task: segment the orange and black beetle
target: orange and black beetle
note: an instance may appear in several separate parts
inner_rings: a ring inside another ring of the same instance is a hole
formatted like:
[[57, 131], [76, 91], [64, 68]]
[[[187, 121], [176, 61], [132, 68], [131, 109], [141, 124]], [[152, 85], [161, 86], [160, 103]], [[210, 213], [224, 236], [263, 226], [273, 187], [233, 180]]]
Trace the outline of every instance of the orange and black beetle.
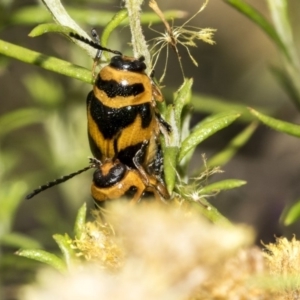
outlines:
[[[145, 73], [146, 65], [144, 62], [144, 57], [136, 58], [121, 55], [117, 53], [118, 55], [112, 57], [109, 64], [100, 70], [96, 78], [93, 89], [89, 94], [87, 98], [88, 135], [91, 151], [96, 158], [103, 162], [111, 159], [113, 161], [117, 160], [131, 169], [137, 169], [145, 185], [149, 185], [153, 176], [160, 182], [160, 190], [165, 192], [161, 193], [164, 198], [170, 198], [163, 181], [163, 163], [161, 150], [159, 139], [161, 128], [168, 132], [171, 130], [170, 125], [163, 120], [156, 108], [156, 101], [163, 101], [162, 95], [159, 89], [154, 83], [153, 79]], [[87, 40], [76, 34], [71, 33], [70, 36], [89, 44], [100, 51], [109, 49], [104, 48], [97, 43]], [[99, 41], [98, 37], [94, 29], [92, 33], [97, 42]], [[156, 165], [155, 171], [151, 166]], [[99, 60], [99, 55], [95, 57]]]
[[[160, 132], [159, 128], [160, 124], [154, 109], [155, 102], [152, 89], [153, 85], [151, 79], [144, 73], [146, 66], [142, 59], [137, 59], [121, 56], [114, 56], [109, 65], [103, 68], [97, 76], [93, 90], [89, 94], [87, 100], [88, 128], [88, 132], [91, 150], [94, 156], [102, 161], [108, 158], [117, 158], [123, 163], [130, 167], [134, 168], [133, 158], [142, 145], [143, 141], [150, 141], [150, 148], [153, 143], [157, 144], [157, 138]], [[146, 158], [147, 163], [153, 158]], [[116, 147], [118, 152], [115, 151]]]
[[132, 201], [137, 203], [145, 192], [150, 192], [154, 194], [155, 198], [166, 199], [170, 197], [163, 180], [163, 160], [159, 137], [161, 130], [170, 131], [170, 125], [163, 120], [155, 107], [157, 101], [163, 101], [162, 94], [151, 78], [145, 73], [146, 67], [143, 56], [138, 59], [132, 57], [122, 56], [120, 52], [104, 48], [97, 43], [88, 40], [72, 32], [70, 36], [89, 44], [99, 50], [103, 50], [115, 53], [108, 65], [101, 69], [97, 77], [92, 91], [88, 94], [87, 101], [88, 136], [91, 150], [95, 158], [88, 167], [40, 187], [27, 197], [30, 198], [45, 189], [62, 182], [90, 168], [96, 168], [93, 179], [92, 190], [92, 195], [95, 201], [100, 201], [119, 198], [128, 194], [133, 195]]

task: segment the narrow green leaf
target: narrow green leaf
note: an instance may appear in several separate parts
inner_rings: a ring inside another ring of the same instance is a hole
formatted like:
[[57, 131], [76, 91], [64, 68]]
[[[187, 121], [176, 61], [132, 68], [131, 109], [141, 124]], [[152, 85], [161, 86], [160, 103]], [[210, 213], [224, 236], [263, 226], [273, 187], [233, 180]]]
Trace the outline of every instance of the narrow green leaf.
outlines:
[[167, 188], [170, 194], [171, 194], [174, 188], [176, 179], [176, 173], [177, 159], [179, 150], [180, 138], [180, 132], [177, 126], [175, 121], [175, 117], [173, 105], [168, 105], [166, 110], [165, 119], [171, 126], [172, 130], [170, 134], [166, 137], [161, 139], [162, 143], [162, 147], [164, 159], [164, 166], [165, 180]]
[[52, 108], [57, 109], [58, 105], [63, 103], [65, 96], [65, 91], [63, 85], [60, 81], [50, 78], [47, 76], [42, 76], [37, 73], [30, 73], [22, 78], [22, 81], [27, 90], [30, 95], [30, 98], [35, 102], [42, 105], [44, 109], [44, 114]]
[[[10, 16], [9, 17], [9, 23], [16, 24], [28, 25], [39, 24], [53, 21], [52, 20], [51, 15], [44, 8], [40, 6], [35, 5], [33, 6], [25, 6], [19, 9]], [[73, 18], [79, 22], [92, 26], [105, 26], [112, 19], [115, 14], [115, 12], [105, 10], [85, 9], [80, 9], [68, 6], [65, 6], [66, 9]], [[151, 12], [143, 12], [141, 19], [141, 24], [156, 24], [162, 22], [160, 18], [155, 13]], [[186, 16], [186, 14], [184, 11], [176, 10], [168, 10], [163, 12], [166, 20], [172, 20], [182, 18]], [[125, 19], [121, 25], [128, 25], [129, 21]]]
[[207, 166], [211, 167], [222, 166], [229, 162], [235, 155], [248, 141], [250, 139], [257, 128], [258, 127], [258, 123], [253, 122], [248, 126], [240, 133], [233, 138], [223, 150], [222, 150], [207, 161]]
[[250, 112], [266, 125], [277, 131], [288, 134], [289, 135], [297, 137], [300, 137], [300, 125], [296, 125], [291, 123], [279, 120], [262, 114], [253, 109], [249, 108]]
[[167, 105], [167, 106], [165, 114], [165, 119], [171, 127], [172, 129], [172, 130], [169, 134], [167, 139], [166, 137], [166, 145], [170, 146], [174, 146], [178, 147], [180, 143], [181, 138], [180, 135], [180, 128], [178, 128], [178, 127], [175, 120], [175, 115], [174, 106], [172, 105]]
[[175, 147], [166, 147], [164, 150], [164, 172], [166, 185], [169, 192], [171, 194], [174, 188], [176, 179], [176, 166], [178, 151], [178, 147], [173, 146]]
[[43, 121], [45, 117], [45, 115], [43, 111], [39, 109], [31, 108], [27, 108], [23, 109], [19, 109], [11, 112], [9, 112], [4, 115], [0, 116], [0, 138], [8, 134], [12, 131], [23, 127], [26, 126], [35, 124]]
[[289, 16], [289, 0], [268, 0], [269, 9], [273, 22], [274, 26], [279, 37], [282, 42], [287, 50], [292, 63], [298, 70], [300, 66], [299, 63], [299, 59], [297, 47], [294, 41], [292, 28], [291, 23], [292, 19]]
[[223, 226], [233, 226], [231, 222], [221, 214], [219, 212], [216, 208], [209, 203], [206, 199], [202, 198], [200, 203], [196, 202], [191, 202], [191, 204], [195, 210], [195, 211], [199, 211], [200, 214], [204, 216], [213, 223], [216, 224]]
[[193, 79], [185, 79], [184, 83], [182, 85], [178, 90], [175, 95], [174, 104], [174, 108], [175, 120], [178, 130], [180, 130], [181, 126], [181, 118], [183, 107], [190, 103], [191, 97], [191, 90], [193, 82]]
[[209, 194], [217, 192], [224, 190], [228, 190], [236, 188], [246, 184], [247, 182], [242, 180], [233, 179], [229, 179], [221, 181], [220, 181], [210, 184], [200, 190], [202, 195]]
[[[44, 5], [51, 14], [53, 19], [54, 19], [55, 23], [72, 28], [73, 30], [82, 36], [86, 38], [90, 38], [89, 37], [86, 33], [70, 15], [63, 5], [62, 1], [60, 0], [43, 0]], [[90, 53], [91, 56], [94, 57], [96, 52], [94, 50], [94, 54]], [[88, 52], [92, 49], [85, 48]], [[77, 39], [75, 43], [79, 42], [77, 41]]]
[[74, 232], [75, 237], [79, 239], [80, 239], [85, 228], [86, 220], [86, 216], [87, 208], [86, 203], [84, 203], [79, 210], [75, 221]]
[[289, 54], [285, 46], [276, 31], [271, 23], [267, 21], [267, 19], [259, 12], [254, 8], [242, 0], [223, 0], [242, 13], [246, 16], [262, 29], [273, 41], [282, 51], [289, 60], [290, 58]]
[[36, 65], [48, 70], [68, 76], [88, 83], [92, 84], [93, 82], [91, 71], [84, 68], [56, 58], [48, 56], [13, 44], [0, 40], [0, 54], [31, 64]]
[[17, 255], [31, 259], [47, 264], [51, 266], [62, 273], [66, 271], [66, 266], [64, 262], [57, 256], [53, 254], [43, 250], [35, 249], [37, 250], [32, 249], [30, 250], [20, 250], [16, 252]]
[[297, 202], [290, 207], [284, 210], [280, 218], [280, 219], [286, 227], [294, 223], [300, 219], [300, 198]]
[[20, 233], [14, 232], [10, 232], [10, 233], [3, 235], [0, 240], [2, 245], [18, 248], [41, 248], [42, 246], [39, 242], [35, 240], [30, 237]]
[[182, 142], [181, 148], [179, 154], [178, 161], [180, 162], [188, 152], [192, 150], [204, 140], [220, 130], [228, 126], [238, 118], [240, 114], [236, 112], [223, 113], [207, 118], [195, 127], [191, 134]]
[[128, 17], [128, 13], [127, 10], [123, 9], [124, 10], [121, 10], [114, 15], [110, 21], [105, 27], [102, 33], [101, 38], [101, 45], [105, 47], [107, 47], [108, 41], [108, 39], [114, 29], [115, 29]]
[[296, 83], [296, 87], [294, 81], [297, 80], [298, 82], [299, 75], [297, 76], [293, 76], [292, 80], [290, 74], [281, 68], [274, 66], [273, 65], [270, 69], [272, 73], [293, 102], [296, 107], [297, 107], [298, 111], [300, 111], [300, 100], [299, 87], [298, 89], [299, 82]]
[[37, 5], [33, 5], [35, 6], [25, 6], [22, 8], [20, 8], [11, 14], [9, 19], [9, 23], [16, 24], [20, 24], [24, 25], [29, 24], [27, 25], [40, 24], [46, 22], [51, 22], [52, 20], [51, 16], [47, 10], [46, 11], [44, 7]]
[[64, 260], [68, 268], [72, 267], [73, 265], [77, 263], [78, 260], [74, 251], [71, 247], [71, 239], [68, 235], [64, 235], [56, 234], [52, 236], [56, 242], [61, 250], [64, 257]]
[[35, 27], [29, 34], [30, 37], [36, 37], [42, 35], [46, 33], [53, 32], [62, 33], [68, 36], [70, 32], [74, 32], [74, 30], [69, 27], [53, 23], [48, 23], [44, 24], [41, 24]]
[[[211, 115], [228, 111], [237, 111], [241, 113], [241, 117], [239, 118], [239, 122], [248, 122], [253, 120], [251, 115], [245, 106], [232, 100], [220, 98], [213, 96], [202, 94], [193, 93], [191, 104], [194, 111], [199, 112], [206, 114]], [[273, 105], [272, 109], [268, 108], [266, 109], [262, 107], [258, 108], [262, 111], [266, 113], [271, 114], [276, 111], [277, 107]]]
[[[19, 207], [20, 203], [23, 199], [25, 191], [26, 191], [27, 187], [23, 180], [7, 182], [2, 181], [1, 183], [0, 196], [0, 226], [1, 230], [0, 235], [11, 232], [11, 228], [14, 221], [16, 212]], [[2, 169], [4, 167], [4, 163], [3, 165], [1, 160]]]

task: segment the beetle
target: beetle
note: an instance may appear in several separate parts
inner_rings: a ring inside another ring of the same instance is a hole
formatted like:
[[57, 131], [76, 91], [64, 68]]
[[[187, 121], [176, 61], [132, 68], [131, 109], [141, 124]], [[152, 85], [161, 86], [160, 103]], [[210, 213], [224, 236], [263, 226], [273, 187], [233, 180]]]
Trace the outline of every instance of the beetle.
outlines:
[[[93, 89], [88, 95], [87, 102], [88, 135], [90, 147], [94, 157], [102, 161], [109, 159], [116, 159], [132, 169], [138, 169], [146, 184], [149, 180], [147, 177], [152, 175], [148, 168], [155, 161], [156, 164], [160, 164], [161, 175], [157, 173], [157, 177], [163, 178], [163, 173], [162, 169], [163, 162], [161, 153], [159, 161], [156, 158], [157, 152], [161, 152], [159, 138], [161, 132], [168, 133], [171, 131], [171, 127], [161, 116], [156, 108], [156, 101], [163, 102], [163, 97], [159, 88], [154, 84], [153, 71], [149, 77], [146, 73], [146, 65], [143, 56], [136, 58], [123, 55], [102, 47], [99, 43], [97, 32], [93, 29], [92, 34], [96, 42], [86, 39], [75, 33], [70, 32], [70, 36], [86, 43], [99, 50], [98, 51], [95, 60], [100, 60], [101, 50], [109, 51], [117, 55], [113, 56], [108, 65], [102, 68], [96, 77]], [[145, 143], [142, 151], [138, 156], [137, 154]]]
[[[160, 115], [156, 108], [156, 101], [164, 101], [159, 89], [154, 83], [153, 78], [145, 73], [146, 67], [143, 56], [137, 59], [132, 57], [124, 56], [118, 51], [108, 49], [75, 33], [69, 35], [90, 45], [98, 50], [95, 60], [100, 58], [101, 51], [108, 51], [118, 55], [112, 57], [109, 64], [100, 70], [92, 90], [88, 95], [87, 102], [88, 137], [91, 150], [94, 156], [88, 167], [41, 186], [26, 197], [28, 200], [40, 192], [55, 185], [63, 182], [91, 168], [95, 168], [91, 190], [94, 200], [100, 202], [121, 197], [131, 192], [133, 202], [138, 202], [145, 192], [152, 192], [156, 199], [164, 200], [170, 198], [163, 179], [163, 158], [159, 138], [161, 132], [171, 132], [171, 127]], [[98, 42], [98, 37], [93, 29], [92, 33]]]
[[[137, 203], [146, 192], [154, 194], [156, 200], [163, 200], [169, 198], [168, 192], [161, 177], [156, 175], [154, 170], [156, 166], [149, 166], [153, 168], [153, 173], [147, 177], [147, 182], [145, 183], [138, 170], [129, 168], [129, 167], [123, 164], [118, 160], [108, 160], [103, 163], [95, 158], [90, 158], [90, 162], [89, 166], [65, 176], [47, 183], [34, 190], [26, 196], [26, 199], [30, 199], [41, 192], [47, 189], [64, 182], [92, 168], [96, 169], [93, 175], [93, 179], [91, 187], [91, 194], [97, 205], [102, 206], [104, 201], [130, 197], [130, 203]], [[159, 154], [156, 159], [160, 160]]]
[[[164, 199], [168, 199], [169, 195], [167, 190], [161, 177], [155, 174], [155, 166], [148, 166], [153, 169], [151, 173], [147, 175], [147, 180], [140, 174], [139, 170], [130, 168], [118, 160], [108, 160], [103, 164], [97, 160], [97, 168], [93, 176], [93, 180], [91, 188], [91, 193], [97, 204], [101, 205], [104, 201], [122, 198], [129, 197], [131, 203], [137, 203], [145, 193], [149, 192], [154, 195], [155, 199], [164, 201]], [[160, 160], [159, 154], [156, 159]]]

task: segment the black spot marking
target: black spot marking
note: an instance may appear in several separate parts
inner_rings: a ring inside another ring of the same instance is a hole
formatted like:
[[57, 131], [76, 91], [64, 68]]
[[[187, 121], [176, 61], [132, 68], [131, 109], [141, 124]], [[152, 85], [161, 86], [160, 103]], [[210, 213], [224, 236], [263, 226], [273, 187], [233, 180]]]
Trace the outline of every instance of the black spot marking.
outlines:
[[138, 105], [132, 106], [126, 106], [122, 108], [114, 108], [106, 106], [101, 102], [101, 99], [97, 99], [92, 90], [89, 94], [87, 100], [87, 104], [92, 118], [97, 125], [100, 132], [101, 132], [105, 139], [111, 139], [116, 136], [119, 132], [133, 123], [134, 123], [138, 115], [140, 115], [142, 122], [142, 128], [147, 128], [150, 124], [153, 117], [153, 113], [152, 108], [150, 103], [146, 103]]
[[125, 84], [123, 84], [114, 80], [104, 80], [99, 76], [98, 76], [95, 84], [96, 84], [97, 88], [105, 92], [107, 96], [107, 97], [112, 98], [119, 96], [123, 97], [136, 96], [144, 92], [144, 85], [141, 83], [135, 83], [131, 85]]
[[111, 58], [110, 65], [112, 67], [119, 70], [125, 70], [140, 73], [144, 73], [142, 72], [146, 69], [146, 65], [144, 62], [145, 58], [142, 56], [138, 59], [127, 58], [122, 56], [115, 56]]
[[110, 169], [108, 174], [107, 175], [103, 175], [101, 168], [98, 169], [94, 172], [93, 179], [95, 186], [99, 187], [100, 188], [107, 188], [112, 186], [121, 181], [124, 177], [126, 173], [126, 166], [122, 164], [117, 164]]

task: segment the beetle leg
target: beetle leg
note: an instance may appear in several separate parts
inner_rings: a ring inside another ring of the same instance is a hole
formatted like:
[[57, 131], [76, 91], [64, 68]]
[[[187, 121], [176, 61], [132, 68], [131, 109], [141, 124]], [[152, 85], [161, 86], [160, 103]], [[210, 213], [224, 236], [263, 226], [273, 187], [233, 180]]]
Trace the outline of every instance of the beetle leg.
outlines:
[[160, 126], [160, 128], [163, 127], [164, 129], [164, 131], [168, 132], [166, 133], [170, 133], [172, 132], [172, 128], [170, 124], [163, 119], [161, 115], [157, 112], [155, 112], [155, 114]]
[[144, 182], [146, 186], [148, 186], [150, 181], [150, 177], [149, 176], [143, 167], [140, 163], [141, 159], [144, 155], [147, 147], [149, 143], [148, 141], [144, 141], [140, 150], [138, 150], [133, 159], [133, 162], [135, 166], [139, 172], [142, 177]]

